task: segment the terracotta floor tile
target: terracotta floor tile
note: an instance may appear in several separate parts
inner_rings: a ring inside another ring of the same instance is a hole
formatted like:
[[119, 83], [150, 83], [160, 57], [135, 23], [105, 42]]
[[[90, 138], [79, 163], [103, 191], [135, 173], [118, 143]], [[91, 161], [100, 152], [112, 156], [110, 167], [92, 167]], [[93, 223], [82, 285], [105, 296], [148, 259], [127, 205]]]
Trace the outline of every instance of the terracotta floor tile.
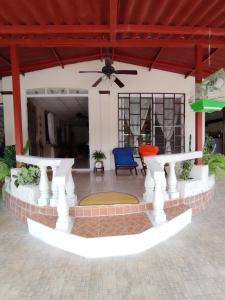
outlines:
[[76, 218], [72, 231], [72, 233], [78, 235], [86, 237], [110, 236], [119, 235], [133, 234], [142, 232], [146, 230], [152, 226], [148, 218], [145, 213], [140, 213], [138, 214], [134, 214], [118, 216], [97, 217], [87, 218]]

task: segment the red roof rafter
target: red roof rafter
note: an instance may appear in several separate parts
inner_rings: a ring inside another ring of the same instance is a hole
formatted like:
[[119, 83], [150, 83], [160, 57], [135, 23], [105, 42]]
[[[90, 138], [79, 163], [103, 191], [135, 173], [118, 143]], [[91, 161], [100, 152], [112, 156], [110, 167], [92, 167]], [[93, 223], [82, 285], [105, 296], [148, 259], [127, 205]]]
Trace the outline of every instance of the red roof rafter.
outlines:
[[[128, 62], [132, 64], [146, 66], [146, 68], [149, 64], [149, 59], [132, 56], [123, 54], [123, 55], [114, 53], [114, 61]], [[51, 67], [58, 66], [58, 62], [55, 60], [49, 60], [47, 61], [46, 61], [35, 63], [25, 65], [20, 69], [24, 72], [30, 72], [39, 69], [49, 68]], [[174, 63], [173, 62], [163, 61], [157, 61], [155, 65], [155, 68], [174, 68], [172, 69], [182, 72], [186, 72], [187, 70], [191, 71], [192, 67], [187, 65]], [[63, 65], [70, 64], [78, 62], [94, 60], [95, 59], [99, 59], [99, 53], [94, 53], [96, 54], [91, 54], [82, 56], [78, 56], [70, 57], [63, 59], [62, 60]], [[0, 70], [0, 75], [5, 74], [9, 75], [11, 74], [11, 70], [7, 68]], [[204, 70], [204, 74], [209, 75], [209, 71], [208, 70]], [[151, 63], [154, 61], [150, 61]]]
[[149, 70], [150, 72], [151, 70], [154, 66], [158, 59], [161, 53], [162, 49], [163, 48], [160, 48], [155, 57], [152, 63], [150, 63]]
[[[203, 63], [204, 63], [210, 59], [218, 50], [218, 47], [217, 49], [213, 49], [208, 55], [202, 62]], [[184, 77], [186, 78], [192, 75], [193, 73], [194, 75], [195, 69], [194, 69], [190, 72], [186, 73]]]
[[118, 4], [118, 0], [110, 0], [110, 40], [113, 41], [116, 39], [116, 30], [117, 18]]
[[9, 60], [3, 56], [1, 54], [0, 56], [0, 60], [7, 64], [7, 65], [11, 66], [11, 64], [10, 60]]
[[63, 68], [64, 68], [64, 63], [63, 65], [62, 60], [60, 56], [54, 47], [53, 49], [52, 47], [52, 51], [59, 65]]

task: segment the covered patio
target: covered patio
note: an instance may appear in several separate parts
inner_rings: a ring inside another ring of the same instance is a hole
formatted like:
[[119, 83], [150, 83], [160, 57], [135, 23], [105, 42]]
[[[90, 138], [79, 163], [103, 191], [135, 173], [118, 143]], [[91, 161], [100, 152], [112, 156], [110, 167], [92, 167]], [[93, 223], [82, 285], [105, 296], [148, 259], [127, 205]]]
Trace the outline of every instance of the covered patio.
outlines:
[[[63, 259], [58, 272], [71, 262], [75, 268], [85, 262], [79, 257], [94, 258], [122, 256], [122, 258], [110, 258], [98, 268], [90, 261], [85, 261], [87, 271], [81, 270], [75, 276], [83, 278], [82, 284], [89, 287], [85, 293], [79, 289], [77, 298], [92, 299], [222, 299], [225, 293], [223, 281], [224, 271], [221, 250], [223, 246], [222, 229], [224, 212], [222, 205], [223, 181], [215, 179], [219, 169], [224, 176], [225, 168], [225, 115], [225, 69], [225, 22], [223, 17], [225, 6], [222, 0], [207, 4], [203, 0], [189, 1], [167, 0], [159, 1], [129, 0], [47, 1], [18, 1], [14, 3], [4, 0], [0, 0], [1, 5], [0, 18], [0, 100], [4, 114], [4, 141], [12, 162], [9, 167], [6, 153], [1, 161], [9, 170], [4, 176], [3, 197], [1, 223], [10, 240], [4, 246], [4, 252], [13, 244], [17, 244], [19, 251], [13, 254], [19, 259], [24, 248], [18, 240], [13, 238], [18, 223], [18, 234], [28, 247], [25, 252], [35, 270], [35, 275], [41, 287], [45, 288], [39, 273], [43, 271], [34, 261], [35, 256], [42, 267], [43, 261], [37, 251], [48, 252], [48, 262], [55, 264], [54, 255]], [[17, 284], [14, 289], [5, 276], [3, 294], [19, 299], [38, 297], [37, 287], [24, 276], [29, 285], [21, 290]], [[46, 299], [73, 299], [67, 274], [55, 280], [57, 293], [45, 290]], [[103, 278], [107, 275], [101, 268], [110, 268], [111, 260], [126, 273], [123, 258], [128, 266], [129, 272], [143, 275], [128, 278], [140, 283], [145, 292], [136, 288], [129, 293], [128, 287], [134, 284], [125, 279], [121, 272], [113, 271], [105, 283]], [[224, 129], [219, 133], [220, 154], [216, 154], [212, 139], [206, 137], [205, 128], [215, 131], [218, 117], [205, 119], [205, 113], [221, 110], [219, 121]], [[156, 152], [141, 154], [140, 149], [144, 145], [155, 146]], [[30, 265], [22, 260], [16, 267], [23, 274], [23, 266], [29, 269]], [[154, 268], [150, 279], [147, 268]], [[37, 247], [32, 256], [31, 244]], [[162, 282], [166, 285], [164, 289], [159, 288]], [[10, 269], [14, 275], [15, 268], [10, 265]], [[68, 281], [68, 291], [63, 285]], [[13, 260], [9, 253], [6, 260]], [[115, 149], [121, 154], [118, 159]], [[6, 233], [1, 239], [6, 242]], [[216, 280], [217, 271], [221, 278]], [[116, 283], [117, 274], [121, 280]], [[212, 160], [214, 154], [218, 160]], [[166, 259], [166, 247], [169, 255]]]

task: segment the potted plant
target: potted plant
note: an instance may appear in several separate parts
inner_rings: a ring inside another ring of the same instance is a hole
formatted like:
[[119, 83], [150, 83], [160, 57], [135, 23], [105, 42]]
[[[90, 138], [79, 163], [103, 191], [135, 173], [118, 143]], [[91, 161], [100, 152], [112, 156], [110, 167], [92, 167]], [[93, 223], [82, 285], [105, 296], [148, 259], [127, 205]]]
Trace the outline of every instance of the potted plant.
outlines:
[[214, 175], [217, 177], [224, 177], [225, 175], [225, 156], [222, 154], [218, 153], [214, 153], [215, 149], [215, 144], [214, 140], [211, 136], [207, 135], [206, 135], [204, 147], [203, 152], [203, 163], [204, 165], [208, 165], [209, 171], [209, 173]]
[[14, 182], [17, 188], [20, 185], [36, 185], [39, 183], [40, 175], [40, 171], [39, 167], [31, 165], [24, 165], [19, 169], [17, 173], [15, 182]]
[[103, 159], [106, 159], [106, 156], [104, 152], [100, 150], [95, 150], [92, 154], [92, 158], [95, 159], [94, 170], [96, 171], [98, 169], [102, 169], [100, 170], [104, 171], [104, 166]]

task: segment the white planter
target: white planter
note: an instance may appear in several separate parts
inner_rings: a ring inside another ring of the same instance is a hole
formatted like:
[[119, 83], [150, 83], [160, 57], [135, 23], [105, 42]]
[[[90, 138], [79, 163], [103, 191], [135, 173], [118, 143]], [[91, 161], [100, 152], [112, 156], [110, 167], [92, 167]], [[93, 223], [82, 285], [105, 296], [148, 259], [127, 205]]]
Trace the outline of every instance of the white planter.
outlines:
[[38, 185], [31, 185], [33, 184], [27, 185], [22, 185], [18, 186], [18, 189], [15, 185], [13, 181], [13, 184], [11, 181], [11, 193], [12, 193], [14, 197], [18, 198], [23, 201], [32, 204], [37, 204], [37, 199], [39, 198], [40, 194]]
[[180, 196], [180, 197], [184, 198], [185, 197], [193, 196], [200, 193], [201, 189], [201, 180], [192, 179], [184, 180], [179, 180], [178, 178], [177, 187], [178, 192], [179, 190]]
[[193, 165], [192, 169], [190, 173], [190, 177], [196, 179], [201, 180], [205, 182], [209, 181], [208, 180], [209, 174], [209, 170], [208, 165]]

